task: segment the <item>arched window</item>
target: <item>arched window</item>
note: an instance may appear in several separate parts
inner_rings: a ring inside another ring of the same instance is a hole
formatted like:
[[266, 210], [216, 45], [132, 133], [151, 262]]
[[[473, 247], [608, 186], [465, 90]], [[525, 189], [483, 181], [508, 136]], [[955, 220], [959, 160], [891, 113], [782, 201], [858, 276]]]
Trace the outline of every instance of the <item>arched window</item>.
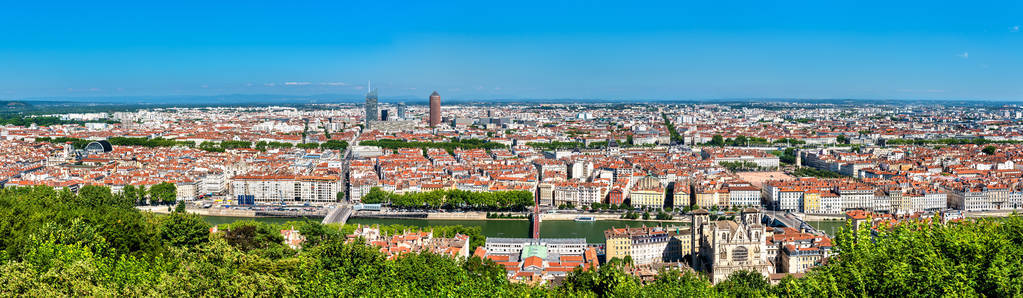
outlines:
[[746, 261], [748, 258], [748, 251], [746, 247], [744, 247], [740, 246], [733, 251], [733, 261]]
[[727, 249], [721, 249], [720, 256], [721, 260], [727, 260], [727, 257], [728, 253]]

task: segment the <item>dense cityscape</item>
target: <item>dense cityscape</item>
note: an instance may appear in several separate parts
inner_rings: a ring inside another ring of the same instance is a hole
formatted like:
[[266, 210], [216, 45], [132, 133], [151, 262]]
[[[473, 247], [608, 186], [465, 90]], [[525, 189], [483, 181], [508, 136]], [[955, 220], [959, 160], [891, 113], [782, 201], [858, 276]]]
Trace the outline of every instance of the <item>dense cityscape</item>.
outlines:
[[[442, 105], [439, 93], [431, 93], [428, 106], [378, 102], [376, 90], [369, 92], [364, 104], [318, 104], [254, 107], [158, 107], [116, 112], [64, 113], [7, 117], [1, 129], [0, 184], [14, 192], [38, 188], [124, 199], [145, 213], [236, 218], [209, 228], [211, 236], [232, 231], [259, 222], [235, 221], [246, 218], [291, 218], [347, 235], [345, 242], [364, 242], [392, 260], [406, 254], [431, 253], [454, 259], [480, 258], [504, 269], [507, 281], [537, 286], [562, 284], [575, 273], [624, 263], [623, 272], [643, 282], [655, 282], [665, 271], [698, 273], [712, 283], [725, 282], [736, 273], [753, 272], [774, 285], [786, 278], [800, 278], [840, 253], [832, 240], [843, 230], [871, 229], [876, 234], [899, 225], [944, 224], [988, 217], [1014, 217], [1023, 206], [1023, 149], [1023, 108], [1015, 105], [960, 105], [937, 103], [898, 106], [851, 102], [784, 103], [767, 102], [631, 104], [534, 104]], [[478, 228], [456, 226], [453, 233], [435, 233], [443, 220], [530, 222], [512, 238], [486, 234]], [[549, 237], [541, 226], [561, 221], [587, 225], [605, 221], [607, 229], [582, 237]], [[299, 252], [309, 239], [292, 221], [279, 227], [281, 244]], [[381, 219], [428, 219], [435, 223], [388, 227]], [[353, 217], [362, 223], [346, 224]]]
[[0, 7], [0, 297], [1023, 297], [1023, 63], [1023, 2], [1019, 1], [616, 1], [93, 1], [10, 1]]

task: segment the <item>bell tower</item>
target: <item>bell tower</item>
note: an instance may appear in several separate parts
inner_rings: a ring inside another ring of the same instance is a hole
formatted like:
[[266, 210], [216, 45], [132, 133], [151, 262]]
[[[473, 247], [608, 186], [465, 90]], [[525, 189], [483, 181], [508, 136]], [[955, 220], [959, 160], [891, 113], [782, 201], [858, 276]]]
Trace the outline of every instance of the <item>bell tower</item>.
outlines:
[[742, 215], [742, 223], [748, 226], [761, 223], [762, 219], [762, 215], [759, 209], [753, 208], [745, 208], [742, 212], [741, 217]]
[[691, 219], [692, 225], [690, 229], [691, 233], [691, 267], [698, 271], [701, 266], [699, 260], [700, 250], [704, 240], [705, 230], [708, 223], [709, 225], [709, 212], [704, 209], [696, 209], [691, 212]]

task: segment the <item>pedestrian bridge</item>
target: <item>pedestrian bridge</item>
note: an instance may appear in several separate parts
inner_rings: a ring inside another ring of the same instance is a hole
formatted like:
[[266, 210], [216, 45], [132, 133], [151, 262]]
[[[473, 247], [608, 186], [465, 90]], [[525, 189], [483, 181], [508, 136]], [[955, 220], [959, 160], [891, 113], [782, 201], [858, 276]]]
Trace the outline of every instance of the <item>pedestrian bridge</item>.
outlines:
[[820, 235], [825, 233], [818, 230], [811, 225], [799, 218], [789, 213], [782, 211], [766, 211], [764, 217], [769, 226], [781, 226], [793, 228], [798, 230]]
[[321, 223], [324, 224], [329, 224], [336, 223], [345, 224], [350, 217], [354, 212], [353, 208], [349, 205], [345, 204], [341, 204], [331, 209], [324, 218]]

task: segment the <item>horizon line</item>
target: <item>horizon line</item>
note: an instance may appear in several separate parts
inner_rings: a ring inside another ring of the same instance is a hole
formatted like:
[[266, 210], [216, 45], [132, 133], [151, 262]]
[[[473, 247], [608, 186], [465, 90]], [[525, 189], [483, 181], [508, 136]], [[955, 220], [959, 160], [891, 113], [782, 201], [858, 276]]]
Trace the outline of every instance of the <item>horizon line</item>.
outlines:
[[[460, 96], [446, 99], [452, 101], [489, 100], [506, 101], [534, 101], [559, 100], [614, 102], [624, 102], [647, 101], [662, 102], [685, 101], [777, 101], [781, 100], [804, 101], [833, 101], [838, 100], [861, 101], [893, 100], [904, 101], [939, 101], [944, 102], [953, 101], [988, 102], [1023, 102], [1023, 99], [990, 99], [968, 98], [955, 99], [943, 98], [880, 97], [776, 97], [716, 97], [694, 98], [645, 98], [641, 97], [623, 98], [545, 97], [485, 97]], [[98, 100], [141, 100], [152, 99], [185, 98], [240, 97], [281, 97], [276, 100], [325, 100], [317, 97], [338, 97], [333, 100], [350, 101], [364, 100], [364, 95], [354, 94], [327, 93], [303, 95], [275, 94], [271, 93], [223, 93], [225, 94], [201, 95], [120, 95], [78, 96], [37, 96], [18, 98], [0, 98], [0, 101], [75, 101]], [[381, 100], [416, 100], [429, 101], [429, 96], [400, 95], [380, 97]], [[269, 100], [265, 98], [261, 99], [253, 99], [253, 101]]]

